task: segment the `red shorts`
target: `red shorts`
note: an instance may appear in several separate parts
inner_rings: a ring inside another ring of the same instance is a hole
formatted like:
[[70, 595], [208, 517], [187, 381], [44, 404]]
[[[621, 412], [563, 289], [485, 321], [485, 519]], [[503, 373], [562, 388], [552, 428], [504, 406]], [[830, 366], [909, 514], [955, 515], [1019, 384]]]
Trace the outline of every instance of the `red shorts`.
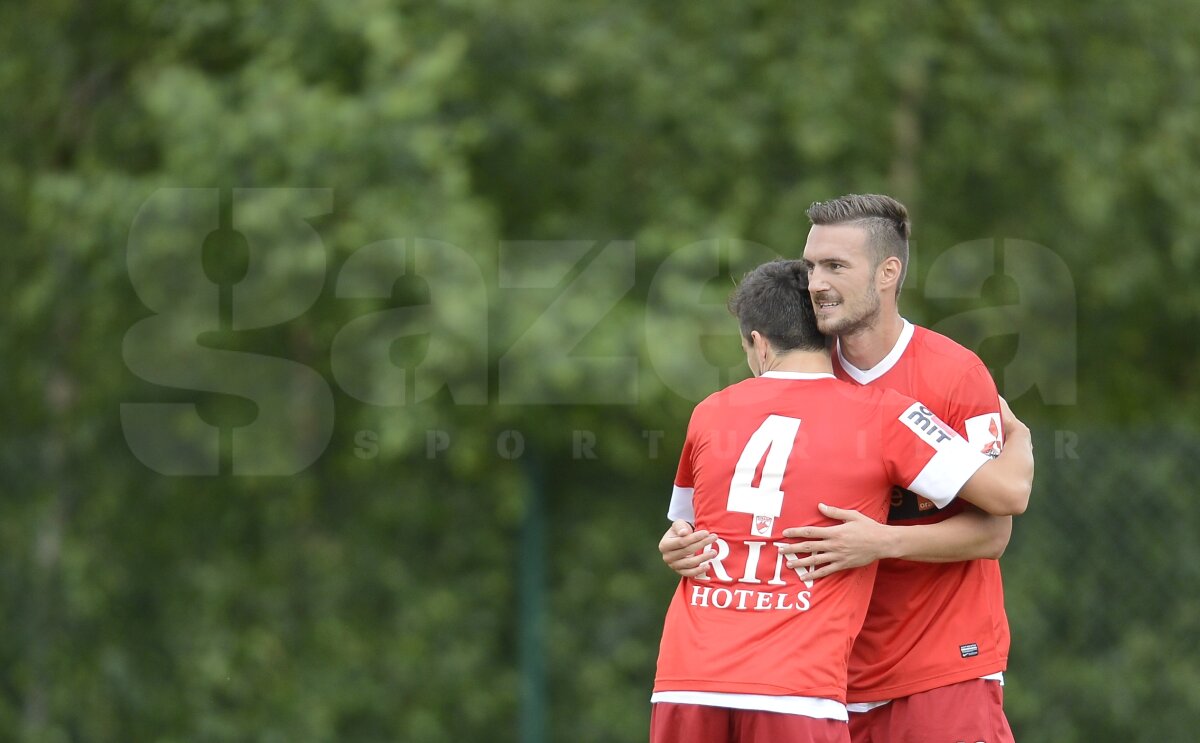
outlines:
[[800, 715], [699, 705], [660, 702], [652, 705], [650, 732], [650, 743], [786, 743], [849, 743], [850, 739], [847, 724], [838, 720], [814, 718]]
[[974, 679], [899, 698], [864, 713], [850, 713], [849, 726], [852, 743], [1015, 743], [1002, 707], [1002, 688], [999, 681]]

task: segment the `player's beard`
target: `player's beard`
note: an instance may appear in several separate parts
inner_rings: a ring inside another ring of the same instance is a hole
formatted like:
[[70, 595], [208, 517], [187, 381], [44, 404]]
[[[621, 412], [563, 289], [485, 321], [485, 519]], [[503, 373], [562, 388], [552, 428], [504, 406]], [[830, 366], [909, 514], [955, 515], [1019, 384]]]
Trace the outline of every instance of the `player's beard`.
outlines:
[[[874, 284], [869, 284], [865, 293], [854, 303], [847, 302], [845, 296], [841, 297], [841, 314], [832, 318], [822, 318], [818, 312], [817, 320], [819, 331], [828, 336], [852, 335], [874, 326], [880, 312], [881, 304], [879, 294]], [[823, 297], [812, 297], [815, 306], [818, 301], [823, 301]]]

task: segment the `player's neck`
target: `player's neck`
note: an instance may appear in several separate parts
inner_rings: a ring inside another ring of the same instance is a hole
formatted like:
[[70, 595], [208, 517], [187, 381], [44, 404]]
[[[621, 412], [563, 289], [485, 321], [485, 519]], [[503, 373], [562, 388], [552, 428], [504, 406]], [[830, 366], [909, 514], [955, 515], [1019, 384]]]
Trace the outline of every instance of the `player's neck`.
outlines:
[[811, 351], [793, 350], [785, 354], [768, 359], [768, 363], [764, 365], [762, 372], [775, 371], [821, 374], [833, 374], [831, 358], [827, 351]]
[[838, 341], [840, 351], [843, 358], [857, 369], [870, 369], [880, 363], [895, 346], [903, 330], [904, 321], [894, 307], [889, 310], [884, 308], [876, 322], [853, 333], [839, 336]]

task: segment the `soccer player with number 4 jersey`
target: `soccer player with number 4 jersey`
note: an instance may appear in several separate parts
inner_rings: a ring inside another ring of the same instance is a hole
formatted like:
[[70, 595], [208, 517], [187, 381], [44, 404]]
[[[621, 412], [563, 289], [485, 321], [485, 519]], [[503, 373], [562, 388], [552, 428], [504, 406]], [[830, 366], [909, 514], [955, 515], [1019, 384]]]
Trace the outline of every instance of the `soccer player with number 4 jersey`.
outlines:
[[[1001, 685], [1010, 644], [998, 561], [1011, 533], [1011, 515], [1024, 511], [1025, 502], [990, 508], [991, 516], [956, 500], [945, 507], [906, 488], [895, 489], [885, 526], [859, 510], [822, 506], [822, 513], [839, 524], [784, 529], [789, 542], [780, 549], [789, 568], [812, 569], [814, 579], [880, 561], [867, 617], [854, 645], [849, 667], [850, 729], [854, 743], [924, 743], [943, 740], [1006, 743], [1014, 740], [1003, 711]], [[808, 213], [813, 224], [803, 255], [809, 270], [809, 290], [821, 331], [837, 338], [832, 357], [835, 376], [852, 384], [892, 390], [920, 399], [979, 451], [995, 457], [1009, 431], [993, 381], [976, 355], [949, 339], [903, 320], [896, 304], [907, 266], [910, 225], [905, 207], [887, 196], [849, 196], [812, 205]], [[717, 534], [678, 519], [659, 544], [666, 563], [686, 577], [707, 574]]]
[[754, 377], [709, 396], [692, 414], [668, 515], [694, 524], [712, 553], [700, 570], [683, 579], [667, 611], [652, 702], [651, 743], [764, 743], [778, 741], [828, 743], [848, 741], [846, 683], [852, 642], [866, 613], [875, 571], [875, 564], [821, 576], [809, 566], [790, 567], [784, 526], [829, 523], [819, 504], [881, 520], [887, 515], [895, 486], [915, 493], [940, 509], [963, 497], [993, 512], [1024, 508], [1032, 484], [1033, 462], [1028, 429], [1009, 416], [1009, 446], [995, 461], [962, 438], [922, 403], [894, 391], [849, 384], [834, 377], [834, 366], [808, 296], [807, 263], [778, 260], [748, 274], [730, 300]]

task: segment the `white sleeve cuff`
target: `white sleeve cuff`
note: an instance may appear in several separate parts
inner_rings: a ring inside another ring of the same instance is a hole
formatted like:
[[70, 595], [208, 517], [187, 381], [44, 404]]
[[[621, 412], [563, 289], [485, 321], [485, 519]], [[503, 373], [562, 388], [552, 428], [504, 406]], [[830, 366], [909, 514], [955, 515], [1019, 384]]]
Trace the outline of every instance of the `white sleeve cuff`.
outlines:
[[695, 518], [693, 500], [694, 488], [685, 488], [675, 485], [673, 490], [669, 508], [667, 514], [668, 520], [683, 520], [694, 524]]
[[943, 508], [951, 502], [966, 483], [990, 458], [976, 449], [965, 439], [957, 436], [942, 445], [913, 481], [908, 489], [930, 500], [939, 508]]

